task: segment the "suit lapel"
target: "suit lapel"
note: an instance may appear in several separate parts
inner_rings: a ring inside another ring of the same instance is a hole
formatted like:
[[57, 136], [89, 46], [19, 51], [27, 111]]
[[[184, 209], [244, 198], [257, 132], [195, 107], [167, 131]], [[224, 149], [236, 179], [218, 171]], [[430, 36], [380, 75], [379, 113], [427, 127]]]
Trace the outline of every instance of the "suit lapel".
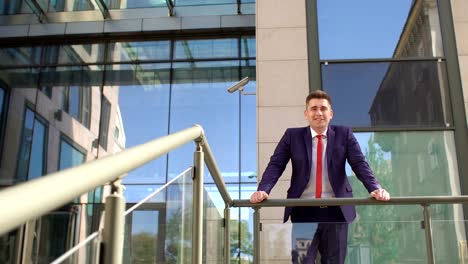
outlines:
[[312, 161], [312, 137], [310, 129], [310, 127], [305, 127], [304, 136], [304, 143], [306, 146], [308, 161], [308, 169], [309, 173], [308, 175], [310, 176], [311, 165]]
[[[334, 128], [331, 126], [329, 126], [327, 133], [327, 145], [326, 149], [327, 165], [329, 169], [331, 168], [331, 164], [333, 153], [333, 147], [335, 143], [335, 135]], [[329, 176], [330, 178], [330, 175]]]

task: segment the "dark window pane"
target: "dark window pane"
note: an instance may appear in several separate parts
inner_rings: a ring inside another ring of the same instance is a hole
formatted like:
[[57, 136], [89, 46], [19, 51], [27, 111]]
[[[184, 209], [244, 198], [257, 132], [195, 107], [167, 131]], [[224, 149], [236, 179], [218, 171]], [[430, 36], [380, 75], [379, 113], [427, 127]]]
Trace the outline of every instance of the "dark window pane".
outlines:
[[[0, 86], [0, 126], [3, 122], [2, 123], [3, 117], [5, 101], [6, 97], [5, 90], [4, 88]], [[1, 130], [0, 132], [1, 134]]]
[[413, 127], [443, 127], [452, 125], [452, 116], [447, 103], [448, 97], [444, 63], [435, 61], [420, 61], [414, 62], [370, 63], [341, 63], [322, 65], [322, 78], [324, 90], [332, 96], [332, 106], [334, 111], [333, 124], [355, 126], [353, 127], [386, 126]]
[[0, 15], [10, 15], [19, 14], [32, 13], [32, 12], [26, 3], [22, 0], [0, 0]]
[[318, 15], [320, 58], [324, 60], [333, 59], [411, 57], [442, 57], [443, 53], [437, 4], [437, 0], [423, 0], [419, 1], [405, 0], [384, 0], [380, 1], [364, 0], [349, 1], [337, 0], [318, 0]]
[[91, 87], [81, 87], [80, 91], [81, 93], [81, 106], [80, 115], [81, 113], [80, 119], [81, 123], [87, 127], [88, 129], [90, 126], [91, 104]]
[[75, 232], [73, 222], [73, 213], [65, 212], [55, 212], [40, 218], [40, 224], [38, 224], [36, 232], [39, 240], [37, 244], [37, 253], [34, 253], [33, 258], [33, 263], [50, 263], [64, 253], [70, 246], [74, 244], [74, 240], [73, 236]]
[[41, 48], [39, 47], [17, 47], [11, 48], [0, 48], [0, 66], [7, 67], [16, 66], [35, 65], [40, 62]]
[[175, 42], [174, 59], [185, 59], [192, 60], [190, 59], [213, 58], [238, 58], [238, 40], [229, 38], [230, 39], [219, 39], [197, 40], [180, 40]]
[[110, 117], [111, 105], [108, 99], [104, 97], [102, 97], [101, 114], [100, 120], [99, 139], [99, 144], [105, 149], [107, 149], [108, 139], [108, 135], [109, 123]]
[[69, 114], [76, 119], [79, 120], [80, 106], [80, 87], [74, 86], [70, 87], [69, 88], [68, 106], [68, 110], [67, 108]]
[[66, 140], [62, 138], [60, 144], [60, 153], [59, 166], [59, 170], [61, 170], [76, 166], [81, 164], [85, 162], [85, 156], [84, 151], [79, 150], [78, 148], [74, 146]]
[[26, 180], [28, 175], [30, 161], [31, 155], [31, 149], [33, 138], [34, 114], [34, 112], [27, 108], [25, 112], [22, 132], [18, 159], [17, 170], [17, 180], [22, 181]]
[[34, 124], [34, 128], [32, 145], [30, 157], [28, 179], [30, 180], [41, 176], [45, 174], [46, 170], [45, 165], [46, 156], [47, 128], [45, 124], [40, 120], [36, 118]]

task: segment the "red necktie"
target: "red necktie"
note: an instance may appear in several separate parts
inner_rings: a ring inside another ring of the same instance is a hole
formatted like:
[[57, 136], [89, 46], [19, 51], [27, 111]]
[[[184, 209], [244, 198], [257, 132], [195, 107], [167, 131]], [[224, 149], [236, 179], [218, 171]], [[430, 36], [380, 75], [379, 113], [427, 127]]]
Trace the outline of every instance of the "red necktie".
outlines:
[[316, 167], [316, 188], [315, 197], [317, 198], [321, 198], [322, 190], [322, 147], [323, 149], [322, 142], [322, 135], [317, 135], [318, 142], [317, 143], [317, 156], [316, 160], [317, 164]]

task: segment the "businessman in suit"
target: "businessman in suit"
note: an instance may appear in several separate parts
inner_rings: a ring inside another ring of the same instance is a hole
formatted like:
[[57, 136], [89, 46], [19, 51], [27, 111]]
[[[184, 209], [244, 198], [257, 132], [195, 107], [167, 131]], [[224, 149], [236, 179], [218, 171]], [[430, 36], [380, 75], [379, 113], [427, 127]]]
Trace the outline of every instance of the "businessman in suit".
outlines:
[[[287, 198], [301, 198], [314, 199], [338, 197], [352, 197], [352, 189], [345, 172], [345, 163], [348, 162], [358, 178], [373, 198], [387, 202], [390, 198], [390, 194], [380, 186], [365, 158], [350, 128], [341, 126], [328, 125], [333, 116], [330, 96], [322, 90], [316, 90], [307, 96], [304, 115], [310, 126], [304, 127], [287, 129], [277, 146], [264, 173], [256, 191], [251, 196], [250, 200], [253, 204], [268, 199], [268, 195], [282, 174], [290, 159], [292, 164], [292, 173]], [[306, 263], [315, 263], [317, 252], [320, 253], [321, 264], [344, 263], [346, 254], [348, 231], [348, 226], [356, 217], [355, 206], [331, 206], [329, 207], [286, 207], [284, 215], [284, 223], [290, 218], [293, 225], [297, 223], [317, 223], [312, 242], [307, 252]]]

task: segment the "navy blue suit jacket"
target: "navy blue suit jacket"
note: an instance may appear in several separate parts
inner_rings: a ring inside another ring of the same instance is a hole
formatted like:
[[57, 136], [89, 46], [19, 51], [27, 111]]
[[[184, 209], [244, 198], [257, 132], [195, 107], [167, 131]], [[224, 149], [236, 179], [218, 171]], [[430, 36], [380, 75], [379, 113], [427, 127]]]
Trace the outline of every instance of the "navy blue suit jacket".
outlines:
[[[287, 129], [277, 146], [263, 175], [258, 187], [258, 191], [270, 192], [282, 174], [289, 160], [291, 160], [292, 166], [292, 172], [290, 184], [287, 194], [287, 198], [300, 198], [306, 187], [311, 175], [312, 151], [312, 138], [310, 126], [298, 128], [291, 128]], [[336, 197], [352, 197], [352, 189], [345, 172], [345, 163], [348, 162], [358, 178], [364, 185], [368, 192], [372, 192], [376, 189], [381, 188], [377, 180], [374, 176], [350, 128], [348, 127], [330, 125], [327, 132], [327, 142], [326, 153], [328, 169], [328, 176], [333, 190]], [[341, 210], [346, 221], [351, 223], [357, 215], [354, 206], [341, 206]], [[291, 207], [286, 207], [284, 217], [284, 222], [287, 221], [291, 213]]]

